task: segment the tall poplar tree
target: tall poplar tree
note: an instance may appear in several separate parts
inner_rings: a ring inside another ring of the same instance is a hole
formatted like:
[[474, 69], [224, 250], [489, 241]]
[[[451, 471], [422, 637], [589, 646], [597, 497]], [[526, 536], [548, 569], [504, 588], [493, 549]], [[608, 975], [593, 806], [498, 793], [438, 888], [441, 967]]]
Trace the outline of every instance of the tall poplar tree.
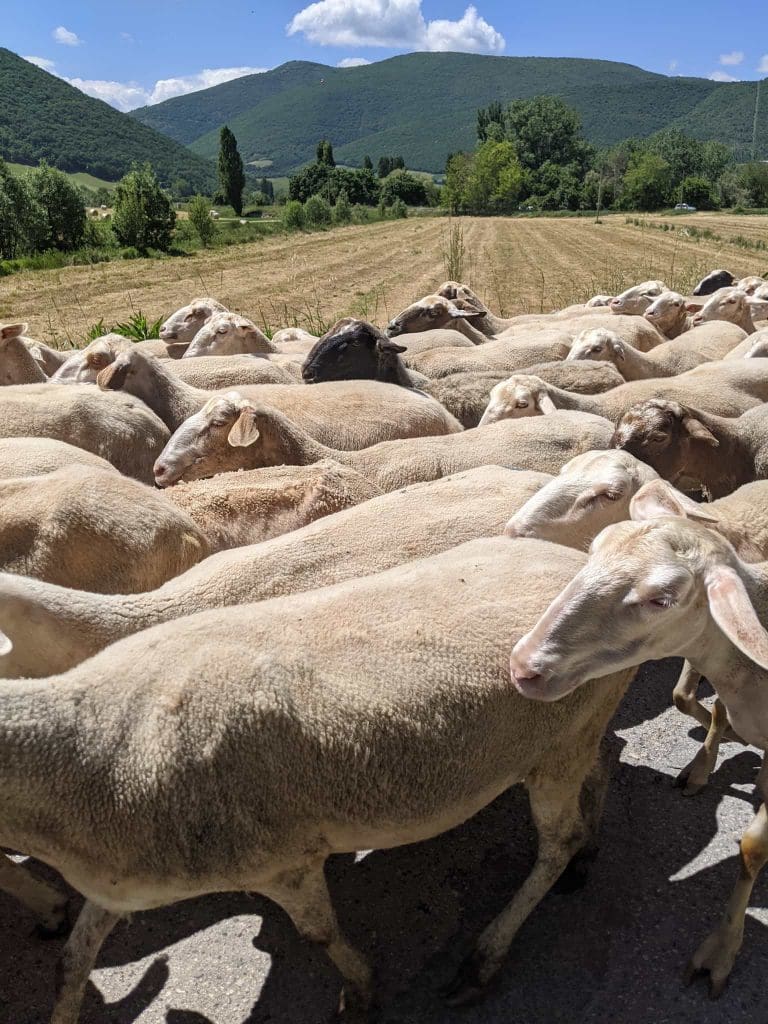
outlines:
[[245, 177], [242, 159], [238, 151], [236, 138], [229, 128], [225, 124], [220, 131], [220, 145], [218, 161], [218, 170], [220, 190], [226, 203], [232, 206], [238, 217], [242, 214]]

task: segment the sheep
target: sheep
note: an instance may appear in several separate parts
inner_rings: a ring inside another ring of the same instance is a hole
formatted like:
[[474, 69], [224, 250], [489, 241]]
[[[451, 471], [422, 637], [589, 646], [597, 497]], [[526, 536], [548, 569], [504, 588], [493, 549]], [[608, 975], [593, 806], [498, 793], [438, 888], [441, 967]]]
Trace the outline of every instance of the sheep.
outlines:
[[201, 328], [214, 314], [227, 312], [226, 307], [216, 300], [209, 297], [193, 299], [192, 302], [176, 311], [167, 318], [161, 326], [159, 332], [160, 339], [170, 346], [187, 347]]
[[304, 329], [296, 327], [289, 327], [277, 330], [272, 336], [271, 340], [274, 346], [281, 351], [295, 351], [301, 348], [307, 351], [317, 342], [318, 336], [312, 334]]
[[194, 419], [194, 431], [203, 423], [214, 426], [217, 415], [226, 417], [230, 408], [252, 397], [286, 411], [322, 442], [335, 444], [342, 448], [360, 448], [391, 438], [460, 431], [462, 426], [438, 403], [429, 397], [409, 390], [372, 381], [330, 382], [310, 388], [299, 388], [294, 385], [258, 385], [240, 388], [235, 392], [206, 391], [188, 386], [158, 361], [134, 351], [121, 354], [98, 375], [98, 384], [102, 390], [127, 392], [144, 401], [173, 432], [183, 430], [186, 423]]
[[[752, 343], [748, 351], [744, 353], [743, 358], [765, 358], [768, 354], [768, 332], [760, 332], [761, 336], [758, 341]], [[751, 338], [757, 337], [754, 334]]]
[[[585, 562], [581, 553], [536, 541], [496, 538], [470, 542], [444, 554], [333, 588], [265, 603], [201, 612], [120, 641], [62, 676], [2, 682], [0, 845], [26, 851], [60, 872], [87, 900], [61, 955], [53, 1020], [58, 1024], [75, 1024], [89, 974], [105, 937], [121, 916], [215, 891], [256, 891], [282, 906], [304, 937], [321, 944], [341, 973], [349, 1019], [364, 1020], [371, 996], [370, 968], [340, 930], [322, 872], [328, 855], [421, 841], [458, 825], [518, 780], [525, 783], [540, 832], [537, 863], [524, 885], [480, 937], [449, 992], [456, 1005], [475, 996], [499, 968], [517, 931], [575, 855], [594, 842], [606, 778], [595, 766], [601, 737], [633, 674], [626, 670], [550, 709], [522, 699], [509, 683], [504, 654]], [[483, 628], [466, 630], [467, 606]], [[339, 625], [353, 638], [365, 643], [339, 643]]]
[[[488, 465], [378, 496], [265, 541], [214, 554], [150, 593], [101, 596], [0, 572], [0, 628], [13, 645], [0, 654], [0, 677], [37, 677], [65, 671], [119, 639], [154, 625], [210, 608], [244, 604], [323, 587], [375, 573], [412, 560], [435, 555], [468, 540], [500, 534], [508, 517], [552, 478], [546, 473], [514, 470]], [[278, 481], [285, 478], [285, 467], [245, 474]], [[381, 523], [397, 523], [397, 529], [381, 531]], [[380, 539], [374, 546], [369, 540], [374, 534]], [[170, 497], [183, 486], [169, 490]], [[471, 506], [471, 517], [462, 513]], [[331, 467], [327, 461], [315, 466]]]
[[754, 359], [708, 362], [674, 378], [629, 381], [602, 394], [594, 395], [578, 395], [555, 387], [532, 375], [515, 374], [494, 388], [487, 408], [481, 420], [482, 425], [507, 417], [544, 415], [560, 408], [588, 412], [616, 421], [633, 406], [651, 398], [690, 402], [717, 415], [736, 417], [768, 400], [768, 360]]
[[554, 472], [571, 456], [590, 449], [607, 448], [613, 432], [612, 424], [604, 418], [573, 413], [552, 415], [544, 424], [540, 418], [511, 425], [513, 429], [501, 429], [501, 425], [441, 436], [426, 436], [382, 442], [359, 451], [342, 451], [322, 445], [279, 410], [257, 402], [220, 400], [187, 422], [173, 436], [155, 464], [155, 483], [164, 488], [182, 479], [197, 479], [233, 469], [286, 464], [307, 465], [327, 457], [353, 468], [384, 491], [489, 463]]
[[44, 382], [47, 378], [25, 343], [23, 338], [29, 326], [25, 323], [0, 324], [0, 386], [5, 386]]
[[133, 343], [127, 338], [118, 334], [111, 333], [92, 340], [84, 349], [73, 351], [51, 377], [52, 383], [95, 383], [99, 371], [111, 363], [118, 353], [133, 349]]
[[[449, 410], [465, 428], [478, 426], [489, 400], [491, 389], [507, 377], [504, 372], [490, 371], [455, 374], [426, 381], [419, 386]], [[591, 394], [603, 392], [624, 383], [624, 379], [616, 368], [607, 363], [553, 361], [548, 363], [536, 364], [529, 368], [529, 372], [558, 387], [578, 393]]]
[[380, 493], [378, 489], [355, 471], [330, 460], [322, 460], [309, 466], [285, 466], [220, 474], [212, 479], [182, 483], [163, 492], [171, 503], [192, 519], [205, 537], [211, 553], [234, 547], [255, 544], [286, 532], [296, 530], [315, 520], [366, 501]]
[[664, 291], [648, 306], [643, 314], [644, 318], [654, 325], [659, 332], [671, 340], [693, 328], [692, 317], [688, 315], [688, 304], [686, 299], [678, 293], [671, 291]]
[[278, 364], [260, 357], [249, 355], [239, 356], [213, 356], [199, 359], [167, 361], [163, 364], [175, 377], [193, 387], [210, 391], [256, 384], [295, 384], [301, 382], [301, 362], [295, 363], [295, 374], [289, 363]]
[[[701, 523], [725, 537], [742, 560], [749, 562], [762, 562], [768, 555], [768, 519], [766, 515], [766, 500], [768, 496], [768, 481], [756, 481], [739, 488], [731, 494], [704, 505], [692, 501], [665, 481], [658, 479], [640, 488], [630, 503], [630, 518], [639, 521], [677, 516]], [[706, 739], [693, 759], [678, 775], [677, 781], [686, 796], [695, 795], [705, 786], [716, 762], [720, 743], [723, 738], [739, 739], [729, 728], [722, 704], [711, 713], [695, 697], [701, 677], [687, 662], [673, 691], [673, 700], [678, 710], [695, 719], [709, 731]]]
[[507, 522], [504, 533], [511, 537], [533, 537], [586, 550], [596, 535], [606, 526], [629, 518], [631, 502], [650, 481], [658, 481], [658, 473], [625, 451], [610, 450], [583, 453], [566, 463], [557, 475], [534, 494]]
[[735, 276], [728, 271], [720, 269], [712, 271], [699, 281], [692, 293], [693, 296], [703, 296], [712, 294], [722, 288], [733, 286], [736, 282]]
[[481, 372], [491, 370], [512, 372], [516, 369], [523, 369], [535, 363], [565, 359], [572, 341], [572, 335], [565, 331], [554, 330], [530, 335], [523, 339], [509, 340], [503, 337], [489, 341], [485, 344], [469, 350], [462, 348], [438, 348], [414, 354], [404, 353], [403, 361], [409, 369], [434, 379], [457, 373]]
[[611, 446], [625, 449], [655, 469], [659, 475], [684, 491], [705, 490], [711, 498], [720, 498], [756, 479], [768, 479], [768, 406], [761, 405], [734, 419], [714, 415], [696, 406], [663, 399], [652, 399], [631, 407], [618, 423]]
[[748, 334], [756, 332], [753, 311], [760, 316], [764, 314], [768, 304], [763, 300], [750, 297], [738, 288], [727, 288], [716, 292], [704, 304], [688, 303], [688, 310], [694, 312], [692, 320], [694, 326], [713, 320], [723, 320], [738, 325]]
[[162, 422], [141, 402], [127, 395], [105, 394], [89, 385], [73, 385], [56, 389], [48, 383], [5, 387], [0, 405], [0, 438], [21, 437], [47, 437], [73, 444], [104, 458], [123, 473], [148, 483], [153, 481], [152, 465], [169, 438], [169, 432]]
[[0, 439], [0, 480], [23, 476], [39, 476], [67, 466], [76, 464], [96, 467], [114, 473], [118, 472], [112, 464], [89, 451], [64, 442], [45, 437], [12, 437]]
[[732, 349], [745, 337], [743, 330], [735, 325], [712, 322], [693, 329], [682, 338], [663, 343], [645, 354], [624, 343], [617, 335], [604, 327], [583, 332], [575, 340], [566, 358], [567, 361], [595, 360], [606, 360], [615, 365], [626, 381], [676, 376], [704, 363], [728, 358]]
[[60, 350], [54, 349], [39, 341], [28, 337], [22, 337], [23, 341], [28, 350], [46, 377], [51, 377], [66, 360], [69, 354], [69, 350]]
[[520, 314], [506, 318], [496, 316], [467, 285], [453, 281], [446, 281], [436, 290], [436, 295], [454, 301], [459, 309], [473, 308], [486, 315], [473, 321], [473, 326], [490, 338], [505, 332], [511, 328], [524, 323], [546, 322], [574, 315], [597, 308], [608, 306], [614, 296], [596, 295], [584, 303], [578, 303], [550, 313]]
[[425, 297], [412, 304], [395, 317], [390, 320], [387, 327], [387, 335], [391, 338], [414, 332], [423, 332], [450, 326], [467, 337], [470, 342], [482, 346], [487, 340], [486, 334], [472, 326], [470, 320], [484, 318], [488, 315], [482, 310], [469, 306], [461, 308], [454, 302], [439, 295], [433, 294]]
[[753, 295], [756, 291], [764, 285], [764, 279], [757, 276], [749, 276], [737, 281], [735, 287], [749, 295]]
[[[762, 625], [768, 614], [768, 582], [764, 566], [751, 566], [741, 561], [727, 540], [698, 523], [675, 517], [611, 525], [595, 539], [588, 563], [552, 603], [531, 631], [514, 646], [510, 660], [511, 679], [519, 693], [536, 700], [555, 701], [561, 696], [577, 692], [582, 683], [654, 659], [680, 655], [711, 682], [736, 734], [764, 751], [768, 748], [765, 690], [768, 685], [768, 635]], [[740, 874], [720, 922], [693, 954], [685, 973], [689, 982], [699, 972], [708, 973], [712, 997], [722, 994], [742, 943], [746, 908], [756, 878], [768, 859], [768, 765], [764, 761], [756, 783], [762, 805], [740, 840]]]
[[72, 464], [43, 475], [0, 480], [0, 569], [71, 587], [103, 593], [123, 593], [154, 589], [174, 575], [184, 571], [209, 553], [207, 541], [192, 517], [170, 503], [165, 496], [135, 480], [92, 466]]
[[612, 314], [619, 315], [641, 316], [656, 298], [668, 289], [663, 282], [656, 280], [650, 280], [629, 288], [612, 299], [608, 306]]
[[277, 348], [252, 321], [236, 313], [227, 311], [215, 313], [200, 327], [181, 358], [186, 359], [212, 355], [257, 354], [264, 355], [278, 352]]

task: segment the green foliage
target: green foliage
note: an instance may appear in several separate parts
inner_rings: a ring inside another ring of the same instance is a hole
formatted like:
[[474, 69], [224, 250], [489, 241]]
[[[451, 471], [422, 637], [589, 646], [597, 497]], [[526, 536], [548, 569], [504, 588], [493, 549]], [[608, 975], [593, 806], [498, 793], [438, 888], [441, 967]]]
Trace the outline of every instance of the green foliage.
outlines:
[[385, 204], [390, 206], [398, 199], [408, 205], [415, 206], [427, 205], [427, 189], [424, 180], [415, 176], [404, 170], [398, 169], [391, 172], [382, 183], [381, 192], [381, 197]]
[[363, 157], [362, 168], [366, 170], [373, 170], [373, 164], [370, 155], [367, 154]]
[[335, 202], [341, 190], [346, 192], [350, 202], [374, 205], [380, 200], [380, 184], [371, 170], [353, 170], [316, 162], [307, 166], [289, 179], [289, 197], [304, 203], [313, 195], [322, 195], [330, 202]]
[[530, 100], [517, 100], [510, 104], [504, 114], [504, 136], [514, 144], [521, 167], [526, 170], [534, 171], [546, 164], [561, 166], [572, 164], [581, 167], [587, 166], [591, 157], [591, 149], [581, 137], [581, 121], [577, 112], [558, 97], [543, 94]]
[[201, 190], [210, 189], [214, 181], [213, 166], [181, 145], [108, 105], [86, 95], [63, 80], [23, 60], [9, 50], [0, 48], [0, 152], [10, 160], [29, 165], [36, 165], [40, 159], [46, 159], [54, 166], [64, 171], [89, 173], [103, 179], [115, 180], [128, 171], [133, 162], [151, 161], [161, 181], [168, 183], [178, 177], [185, 177]]
[[329, 202], [321, 196], [316, 195], [310, 197], [304, 205], [304, 215], [307, 226], [312, 227], [323, 227], [329, 225], [332, 220], [332, 209]]
[[90, 342], [98, 338], [102, 337], [109, 332], [105, 325], [103, 317], [100, 320], [90, 326], [85, 333], [85, 341]]
[[85, 231], [86, 217], [85, 207], [78, 187], [61, 172], [50, 167], [45, 161], [41, 161], [39, 167], [29, 174], [28, 183], [37, 200], [44, 209], [47, 221], [47, 233], [42, 248], [57, 248], [65, 251], [75, 249], [82, 243]]
[[334, 222], [341, 225], [350, 223], [352, 219], [352, 208], [347, 195], [346, 191], [342, 190], [338, 195], [336, 201], [333, 211]]
[[203, 247], [207, 247], [213, 239], [216, 233], [216, 227], [210, 214], [210, 206], [208, 201], [205, 197], [198, 195], [192, 199], [187, 208], [189, 221]]
[[218, 161], [219, 186], [225, 205], [231, 205], [238, 217], [242, 214], [242, 198], [245, 185], [245, 178], [243, 162], [238, 150], [236, 137], [226, 125], [221, 128]]
[[303, 205], [300, 201], [290, 198], [283, 208], [282, 219], [286, 228], [293, 229], [300, 229], [304, 227], [305, 223], [305, 214]]
[[385, 178], [395, 170], [401, 169], [405, 169], [405, 159], [401, 156], [381, 156], [378, 161], [377, 170], [378, 177], [382, 179]]
[[705, 178], [689, 174], [682, 182], [680, 186], [680, 201], [692, 205], [701, 210], [712, 210], [718, 207], [718, 200], [711, 182]]
[[505, 119], [503, 104], [495, 99], [487, 108], [482, 108], [477, 111], [477, 137], [480, 142], [484, 142], [490, 139], [497, 141], [503, 136]]
[[392, 217], [399, 219], [407, 218], [408, 214], [408, 208], [405, 202], [401, 198], [396, 198], [389, 208]]
[[171, 202], [162, 190], [150, 165], [146, 163], [142, 168], [134, 167], [118, 184], [115, 191], [113, 229], [116, 236], [121, 245], [135, 248], [143, 253], [150, 249], [166, 251], [170, 248], [172, 233], [176, 218]]
[[653, 210], [668, 206], [672, 183], [671, 166], [656, 153], [640, 151], [631, 161], [624, 178], [621, 206], [628, 209]]
[[34, 194], [27, 176], [21, 177], [12, 174], [4, 161], [0, 157], [0, 257], [7, 260], [17, 256], [31, 253], [44, 248], [49, 229], [46, 212]]
[[159, 330], [166, 317], [162, 316], [153, 322], [147, 321], [146, 316], [139, 310], [126, 322], [118, 323], [111, 328], [111, 333], [119, 334], [135, 341], [139, 341], [159, 338]]
[[743, 169], [741, 180], [742, 185], [747, 194], [750, 204], [757, 207], [763, 207], [768, 206], [768, 163], [749, 163]]
[[266, 204], [274, 204], [275, 194], [273, 183], [266, 177], [262, 177], [259, 184], [259, 190], [266, 198]]
[[335, 167], [335, 163], [332, 145], [329, 140], [322, 140], [317, 144], [316, 157], [317, 163], [331, 167]]

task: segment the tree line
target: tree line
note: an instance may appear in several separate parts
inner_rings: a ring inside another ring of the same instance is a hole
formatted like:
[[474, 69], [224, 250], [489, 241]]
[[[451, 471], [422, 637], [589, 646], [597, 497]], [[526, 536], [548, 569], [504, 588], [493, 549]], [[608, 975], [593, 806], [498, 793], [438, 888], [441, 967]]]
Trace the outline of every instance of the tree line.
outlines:
[[685, 203], [707, 211], [723, 206], [768, 207], [768, 163], [736, 164], [732, 150], [720, 142], [695, 140], [676, 129], [665, 129], [645, 139], [628, 139], [608, 149], [598, 150], [582, 137], [579, 114], [557, 97], [542, 96], [527, 100], [517, 100], [505, 106], [497, 102], [477, 111], [477, 146], [473, 152], [452, 153], [447, 161], [443, 202], [455, 213], [511, 213], [517, 210], [574, 210], [583, 209], [654, 210]]

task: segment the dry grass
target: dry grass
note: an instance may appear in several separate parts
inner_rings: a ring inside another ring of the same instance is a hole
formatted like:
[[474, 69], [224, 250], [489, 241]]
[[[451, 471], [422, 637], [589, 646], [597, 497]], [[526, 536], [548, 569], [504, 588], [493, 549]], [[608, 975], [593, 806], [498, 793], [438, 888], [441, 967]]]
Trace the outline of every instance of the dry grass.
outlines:
[[[381, 323], [448, 277], [446, 245], [451, 223], [444, 217], [339, 228], [325, 233], [278, 237], [183, 258], [127, 261], [13, 275], [0, 281], [0, 320], [27, 319], [35, 336], [61, 345], [80, 344], [88, 327], [103, 317], [106, 324], [124, 320], [140, 308], [150, 319], [169, 313], [197, 295], [211, 295], [271, 328], [296, 323], [317, 331], [343, 313], [362, 316]], [[739, 275], [768, 271], [768, 256], [735, 246], [626, 224], [624, 215], [610, 215], [600, 225], [585, 219], [461, 219], [463, 277], [501, 315], [557, 308], [599, 292], [614, 293], [639, 280], [657, 277], [685, 293], [703, 273], [723, 265]], [[691, 222], [730, 236], [759, 233], [768, 238], [768, 218], [696, 214]]]

